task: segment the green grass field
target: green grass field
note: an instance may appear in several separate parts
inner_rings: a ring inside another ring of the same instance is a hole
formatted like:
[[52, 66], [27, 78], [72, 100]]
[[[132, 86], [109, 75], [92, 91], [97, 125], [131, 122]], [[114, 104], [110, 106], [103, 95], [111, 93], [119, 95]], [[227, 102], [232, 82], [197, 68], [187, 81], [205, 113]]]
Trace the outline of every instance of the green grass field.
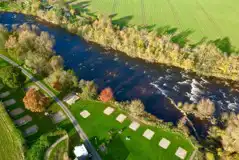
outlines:
[[8, 114], [5, 109], [1, 106], [0, 107], [0, 143], [1, 141], [0, 150], [0, 159], [5, 160], [15, 160], [13, 159], [19, 160], [23, 160], [24, 158], [24, 154], [23, 143], [23, 139], [21, 136], [20, 131], [17, 130]]
[[238, 17], [239, 11], [238, 9], [239, 1], [237, 0], [179, 0], [181, 1], [176, 0], [75, 0], [75, 2], [71, 3], [75, 8], [80, 8], [85, 7], [85, 11], [88, 8], [90, 12], [110, 15], [117, 14], [113, 19], [120, 19], [119, 23], [124, 23], [129, 22], [129, 24], [146, 25], [155, 25], [155, 28], [163, 27], [165, 26], [176, 27], [180, 31], [189, 30], [193, 32], [189, 37], [195, 42], [199, 41], [204, 37], [208, 37], [208, 40], [214, 40], [220, 38], [229, 37], [233, 45], [239, 47], [239, 35], [236, 30], [239, 25], [239, 21]]
[[[101, 144], [109, 140], [110, 136], [109, 131], [113, 129], [117, 132], [122, 129], [124, 131], [120, 134], [117, 134], [109, 144], [108, 149], [107, 147], [108, 153], [101, 153], [102, 158], [106, 160], [144, 160], [149, 159], [166, 160], [177, 160], [180, 159], [174, 155], [178, 147], [180, 146], [188, 151], [187, 157], [184, 159], [189, 159], [194, 149], [191, 143], [182, 136], [178, 134], [148, 126], [141, 124], [140, 128], [136, 131], [132, 131], [132, 130], [128, 128], [131, 122], [130, 118], [126, 120], [121, 124], [114, 119], [118, 116], [121, 111], [118, 110], [109, 116], [104, 115], [103, 112], [106, 106], [107, 105], [99, 102], [89, 101], [78, 101], [77, 103], [71, 106], [71, 110], [74, 115], [77, 119], [79, 123], [87, 134], [92, 143], [98, 148]], [[167, 150], [160, 148], [158, 144], [162, 137], [169, 139], [172, 142]], [[148, 128], [156, 132], [154, 136], [151, 140], [149, 140], [143, 137], [143, 132]], [[87, 119], [83, 119], [80, 115], [80, 111], [87, 109], [91, 114]], [[127, 142], [126, 138], [128, 136], [132, 139]]]

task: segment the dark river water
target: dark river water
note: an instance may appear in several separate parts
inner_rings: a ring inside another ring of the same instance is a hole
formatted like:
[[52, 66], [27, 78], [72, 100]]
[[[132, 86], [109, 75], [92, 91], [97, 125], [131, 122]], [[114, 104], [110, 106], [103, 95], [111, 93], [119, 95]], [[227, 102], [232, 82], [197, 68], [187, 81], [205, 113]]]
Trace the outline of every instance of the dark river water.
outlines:
[[[182, 115], [174, 107], [170, 105], [168, 98], [169, 97], [175, 101], [175, 103], [182, 102], [197, 103], [203, 97], [208, 98], [215, 103], [217, 110], [214, 116], [218, 116], [222, 112], [228, 112], [230, 111], [239, 112], [239, 92], [233, 91], [231, 87], [227, 85], [222, 81], [210, 78], [206, 78], [198, 76], [193, 73], [188, 73], [180, 69], [163, 65], [155, 64], [150, 64], [138, 59], [133, 59], [115, 51], [107, 51], [98, 45], [89, 43], [59, 27], [55, 27], [49, 24], [38, 21], [32, 17], [20, 14], [6, 13], [0, 13], [0, 23], [6, 26], [10, 29], [12, 24], [20, 25], [24, 23], [37, 25], [41, 31], [46, 31], [55, 37], [56, 42], [55, 49], [56, 53], [60, 55], [65, 59], [65, 68], [73, 69], [79, 78], [89, 80], [94, 80], [98, 85], [100, 89], [110, 86], [113, 89], [115, 98], [120, 101], [124, 100], [141, 99], [144, 103], [147, 111], [157, 116], [158, 118], [175, 123]], [[199, 124], [195, 123], [197, 129], [200, 133], [201, 128]]]

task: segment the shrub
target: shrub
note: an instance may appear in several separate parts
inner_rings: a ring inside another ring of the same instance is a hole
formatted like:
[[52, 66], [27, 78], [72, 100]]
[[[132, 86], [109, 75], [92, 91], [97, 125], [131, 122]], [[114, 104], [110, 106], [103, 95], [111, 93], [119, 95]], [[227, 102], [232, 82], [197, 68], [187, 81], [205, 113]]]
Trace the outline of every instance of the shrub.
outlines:
[[135, 116], [139, 116], [144, 114], [144, 108], [145, 110], [144, 104], [140, 101], [142, 100], [137, 99], [139, 100], [133, 100], [130, 102], [131, 103], [127, 105], [127, 107], [130, 112], [130, 114], [133, 114]]
[[0, 69], [0, 77], [3, 83], [10, 88], [19, 88], [23, 84], [25, 80], [25, 76], [22, 74], [20, 69], [16, 67], [11, 66], [7, 66]]

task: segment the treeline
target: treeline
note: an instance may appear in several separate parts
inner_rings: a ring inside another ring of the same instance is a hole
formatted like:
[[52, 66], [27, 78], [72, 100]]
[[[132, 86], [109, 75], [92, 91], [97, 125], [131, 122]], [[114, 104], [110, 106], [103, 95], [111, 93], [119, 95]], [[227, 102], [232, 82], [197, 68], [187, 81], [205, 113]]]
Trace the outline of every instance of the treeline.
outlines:
[[[8, 32], [1, 24], [0, 27], [0, 34], [5, 36], [5, 40], [4, 47], [10, 57], [18, 62], [23, 65], [35, 74], [39, 75], [45, 79], [52, 87], [58, 91], [67, 92], [74, 88], [78, 86], [78, 82], [77, 78], [72, 70], [64, 70], [64, 62], [61, 56], [56, 55], [53, 49], [55, 42], [54, 38], [50, 36], [47, 32], [40, 32], [38, 28], [34, 25], [24, 24], [18, 27], [13, 27], [12, 31]], [[13, 72], [8, 72], [4, 71], [3, 80], [6, 79], [6, 80], [10, 79], [9, 83], [14, 80], [12, 77], [14, 77]], [[14, 83], [18, 83], [15, 81], [19, 79], [15, 78], [15, 80]]]
[[239, 80], [238, 76], [239, 66], [239, 56], [234, 53], [223, 53], [214, 43], [206, 42], [193, 46], [186, 43], [183, 47], [178, 44], [172, 42], [173, 36], [175, 40], [175, 35], [164, 35], [158, 36], [157, 32], [153, 31], [149, 31], [145, 29], [141, 29], [137, 26], [120, 28], [119, 26], [112, 24], [111, 18], [104, 16], [100, 16], [96, 18], [92, 16], [90, 16], [83, 12], [78, 12], [76, 15], [76, 11], [62, 1], [58, 1], [54, 3], [54, 1], [50, 1], [43, 3], [36, 1], [32, 1], [28, 0], [23, 2], [19, 1], [20, 12], [35, 15], [45, 20], [61, 26], [68, 29], [69, 31], [77, 34], [85, 38], [86, 40], [98, 43], [107, 48], [110, 48], [121, 51], [132, 57], [135, 57], [143, 59], [151, 63], [162, 63], [175, 66], [196, 72], [200, 74], [235, 80]]

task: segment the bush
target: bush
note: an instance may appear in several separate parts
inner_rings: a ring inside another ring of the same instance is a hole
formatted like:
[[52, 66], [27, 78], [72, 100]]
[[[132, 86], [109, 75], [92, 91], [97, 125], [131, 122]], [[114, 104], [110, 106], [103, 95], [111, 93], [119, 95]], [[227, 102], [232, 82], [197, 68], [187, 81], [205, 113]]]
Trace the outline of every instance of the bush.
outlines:
[[130, 114], [134, 115], [135, 116], [140, 116], [144, 114], [144, 108], [145, 110], [144, 104], [140, 101], [142, 100], [137, 99], [139, 100], [133, 100], [130, 102], [131, 103], [127, 105], [127, 109], [129, 110]]

